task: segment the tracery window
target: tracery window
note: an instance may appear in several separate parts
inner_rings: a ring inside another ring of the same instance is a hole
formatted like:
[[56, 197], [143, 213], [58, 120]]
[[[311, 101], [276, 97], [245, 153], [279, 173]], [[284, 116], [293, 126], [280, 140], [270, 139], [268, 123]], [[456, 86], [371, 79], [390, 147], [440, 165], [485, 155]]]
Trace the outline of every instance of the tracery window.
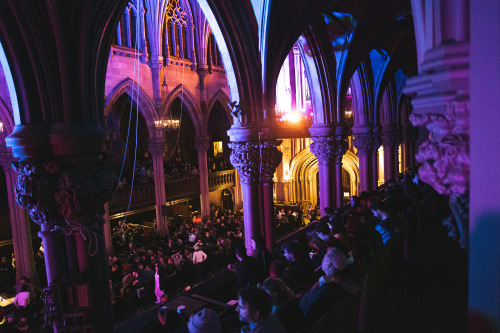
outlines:
[[164, 55], [166, 58], [173, 57], [188, 59], [194, 62], [193, 33], [193, 25], [188, 4], [181, 0], [170, 0], [167, 9], [165, 18], [164, 41]]
[[136, 44], [137, 40], [136, 22], [138, 17], [137, 12], [137, 8], [134, 1], [130, 1], [125, 8], [124, 12], [118, 24], [114, 43], [119, 46], [131, 48], [137, 47], [140, 48], [141, 46]]

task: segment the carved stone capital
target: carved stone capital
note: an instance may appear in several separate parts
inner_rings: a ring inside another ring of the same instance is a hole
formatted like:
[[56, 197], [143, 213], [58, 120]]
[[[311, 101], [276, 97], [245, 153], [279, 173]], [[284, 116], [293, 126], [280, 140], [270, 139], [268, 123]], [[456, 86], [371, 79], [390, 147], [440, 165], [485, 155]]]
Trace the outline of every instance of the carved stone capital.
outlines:
[[399, 131], [395, 130], [390, 130], [388, 131], [382, 131], [381, 133], [382, 145], [385, 147], [393, 147], [397, 148], [401, 142], [401, 135]]
[[373, 142], [373, 137], [372, 133], [354, 133], [354, 138], [353, 142], [359, 153], [366, 154], [370, 153], [372, 150], [374, 145]]
[[163, 67], [163, 57], [155, 57], [151, 56], [151, 58], [148, 63], [148, 65], [151, 69], [153, 71], [158, 71], [162, 69]]
[[422, 180], [432, 185], [438, 193], [445, 195], [463, 195], [469, 190], [469, 174], [470, 166], [469, 143], [469, 114], [470, 102], [467, 100], [455, 100], [449, 102], [445, 114], [419, 114], [411, 113], [410, 120], [414, 126], [425, 126], [429, 131], [429, 137], [419, 148], [416, 158], [417, 161], [423, 164], [419, 170], [419, 174]]
[[272, 180], [276, 168], [281, 161], [281, 153], [276, 147], [282, 142], [278, 140], [267, 140], [263, 141], [232, 142], [228, 144], [232, 150], [230, 158], [231, 163], [238, 171], [241, 183], [255, 183], [261, 181], [260, 176], [262, 175], [262, 182], [268, 182]]
[[153, 158], [163, 158], [163, 155], [165, 151], [165, 140], [162, 138], [153, 138], [155, 139], [150, 139], [148, 143], [148, 150], [152, 157]]
[[18, 181], [16, 185], [16, 200], [22, 208], [27, 209], [33, 221], [39, 224], [47, 223], [52, 227], [64, 228], [72, 232], [84, 228], [95, 227], [97, 222], [101, 223], [104, 212], [104, 204], [110, 200], [117, 185], [117, 176], [107, 162], [107, 157], [102, 160], [76, 164], [64, 163], [55, 159], [35, 162], [22, 161], [13, 163], [13, 168], [18, 174]]
[[311, 144], [310, 149], [315, 155], [318, 159], [321, 164], [341, 163], [343, 155], [345, 154], [348, 148], [348, 144], [345, 136], [320, 136], [316, 137], [312, 137], [313, 142]]

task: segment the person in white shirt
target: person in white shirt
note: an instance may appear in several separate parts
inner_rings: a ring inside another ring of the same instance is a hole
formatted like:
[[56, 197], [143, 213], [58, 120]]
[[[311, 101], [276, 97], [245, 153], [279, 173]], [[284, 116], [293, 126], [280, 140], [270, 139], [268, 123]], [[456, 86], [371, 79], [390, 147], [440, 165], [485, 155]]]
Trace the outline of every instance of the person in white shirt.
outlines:
[[198, 280], [199, 280], [203, 279], [204, 275], [204, 261], [206, 260], [207, 256], [201, 249], [201, 248], [197, 243], [194, 247], [195, 252], [193, 254], [193, 262], [195, 266], [196, 270], [196, 276]]
[[27, 318], [29, 314], [28, 311], [28, 307], [30, 303], [30, 294], [29, 290], [28, 285], [23, 285], [20, 292], [16, 295], [12, 303], [19, 309], [20, 317], [23, 318]]

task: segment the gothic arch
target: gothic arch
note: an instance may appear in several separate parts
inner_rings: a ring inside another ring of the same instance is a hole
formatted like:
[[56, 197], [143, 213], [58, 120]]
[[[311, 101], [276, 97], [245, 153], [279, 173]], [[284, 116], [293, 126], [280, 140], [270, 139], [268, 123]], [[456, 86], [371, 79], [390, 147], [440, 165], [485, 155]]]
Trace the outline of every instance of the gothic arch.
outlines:
[[200, 108], [198, 103], [192, 94], [180, 83], [169, 95], [166, 99], [163, 106], [160, 114], [162, 119], [169, 118], [170, 116], [170, 112], [173, 101], [178, 97], [181, 101], [181, 102], [187, 106], [186, 111], [191, 119], [198, 135], [204, 135], [206, 132], [206, 124], [202, 120], [203, 115]]
[[113, 89], [111, 93], [108, 97], [106, 101], [105, 116], [107, 118], [113, 106], [122, 95], [124, 94], [128, 95], [137, 106], [138, 110], [143, 116], [146, 122], [148, 129], [150, 133], [154, 133], [154, 121], [158, 119], [155, 108], [151, 101], [149, 97], [143, 89], [139, 87], [139, 85], [129, 78], [124, 80]]
[[2, 141], [4, 137], [12, 132], [14, 128], [14, 120], [12, 115], [12, 111], [8, 108], [6, 103], [0, 98], [0, 120], [3, 124], [3, 131], [5, 134], [3, 138], [0, 138]]
[[206, 115], [206, 119], [210, 119], [210, 113], [211, 113], [214, 106], [217, 101], [221, 104], [224, 109], [228, 119], [229, 123], [232, 124], [231, 110], [229, 106], [230, 100], [228, 96], [226, 94], [222, 89], [219, 89], [213, 96], [210, 101], [207, 108], [208, 110], [208, 114]]

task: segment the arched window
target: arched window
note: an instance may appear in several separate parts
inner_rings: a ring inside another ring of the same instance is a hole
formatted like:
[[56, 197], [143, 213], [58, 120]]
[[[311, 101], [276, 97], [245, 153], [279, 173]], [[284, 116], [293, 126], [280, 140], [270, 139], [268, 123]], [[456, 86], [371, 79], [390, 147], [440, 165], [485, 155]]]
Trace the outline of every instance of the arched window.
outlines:
[[136, 22], [138, 17], [137, 13], [137, 9], [134, 3], [131, 0], [126, 7], [117, 27], [114, 43], [119, 46], [131, 48], [135, 47], [140, 48], [140, 45], [136, 44], [137, 40], [137, 33], [141, 34], [136, 29]]
[[164, 57], [168, 59], [172, 57], [182, 58], [190, 60], [194, 63], [195, 61], [194, 57], [193, 26], [191, 12], [189, 5], [187, 1], [179, 0], [170, 0], [167, 9], [165, 20], [165, 26]]

